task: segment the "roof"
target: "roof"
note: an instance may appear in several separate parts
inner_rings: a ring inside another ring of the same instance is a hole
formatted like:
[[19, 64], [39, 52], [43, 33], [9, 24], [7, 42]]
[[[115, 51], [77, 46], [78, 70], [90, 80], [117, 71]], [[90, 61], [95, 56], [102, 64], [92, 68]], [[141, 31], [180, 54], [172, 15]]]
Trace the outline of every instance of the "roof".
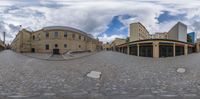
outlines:
[[47, 26], [49, 27], [44, 27], [43, 30], [57, 30], [55, 29], [66, 30], [76, 32], [81, 34], [86, 35], [92, 38], [94, 38], [91, 34], [87, 34], [87, 33], [77, 29], [71, 27], [65, 26]]
[[194, 44], [187, 42], [180, 41], [176, 40], [166, 39], [143, 39], [145, 40], [140, 40], [134, 41], [127, 43], [125, 43], [117, 46], [123, 46], [127, 44], [136, 43], [142, 42], [145, 41], [169, 41], [181, 43], [192, 45], [194, 45]]

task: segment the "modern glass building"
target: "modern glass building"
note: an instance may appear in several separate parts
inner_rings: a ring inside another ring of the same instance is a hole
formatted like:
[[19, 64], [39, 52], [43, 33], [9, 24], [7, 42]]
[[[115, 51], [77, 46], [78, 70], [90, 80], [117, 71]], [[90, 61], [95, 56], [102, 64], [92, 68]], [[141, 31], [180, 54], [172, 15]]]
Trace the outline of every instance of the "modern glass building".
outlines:
[[191, 37], [191, 41], [193, 42], [190, 43], [195, 43], [196, 41], [196, 37], [197, 39], [196, 34], [195, 32], [191, 32], [187, 34], [187, 35]]

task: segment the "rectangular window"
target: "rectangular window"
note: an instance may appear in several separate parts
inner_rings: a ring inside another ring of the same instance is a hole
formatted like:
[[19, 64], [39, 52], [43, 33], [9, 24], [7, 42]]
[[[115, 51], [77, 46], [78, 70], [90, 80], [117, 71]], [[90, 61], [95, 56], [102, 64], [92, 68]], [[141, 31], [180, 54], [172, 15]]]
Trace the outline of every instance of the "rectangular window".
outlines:
[[58, 32], [54, 32], [54, 37], [58, 37]]
[[81, 36], [79, 36], [79, 40], [81, 40]]
[[64, 44], [64, 48], [67, 48], [67, 44]]
[[46, 38], [49, 38], [49, 33], [47, 31], [45, 35], [46, 35]]
[[75, 38], [75, 34], [72, 34], [73, 41]]
[[33, 35], [32, 39], [35, 40], [35, 36]]
[[67, 32], [64, 32], [64, 37], [67, 37]]
[[45, 49], [48, 50], [49, 50], [49, 46], [50, 45], [46, 44]]

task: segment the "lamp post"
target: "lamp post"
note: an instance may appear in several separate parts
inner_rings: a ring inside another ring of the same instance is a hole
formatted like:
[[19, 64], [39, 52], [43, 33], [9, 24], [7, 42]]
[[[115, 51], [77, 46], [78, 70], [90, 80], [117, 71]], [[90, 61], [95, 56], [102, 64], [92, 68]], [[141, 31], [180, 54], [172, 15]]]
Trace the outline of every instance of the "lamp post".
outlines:
[[5, 36], [6, 32], [3, 32], [3, 42], [5, 45]]

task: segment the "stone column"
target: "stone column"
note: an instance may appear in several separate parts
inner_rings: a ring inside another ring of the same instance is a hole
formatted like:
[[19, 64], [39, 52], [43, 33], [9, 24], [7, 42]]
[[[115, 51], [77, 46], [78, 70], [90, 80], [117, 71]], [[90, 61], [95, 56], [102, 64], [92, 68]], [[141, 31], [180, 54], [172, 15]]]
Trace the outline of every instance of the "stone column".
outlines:
[[129, 43], [127, 46], [127, 53], [129, 56], [130, 52]]
[[174, 42], [173, 47], [173, 55], [175, 58], [176, 54], [176, 44]]
[[184, 55], [188, 55], [188, 45], [186, 43], [184, 46]]
[[154, 43], [153, 41], [153, 58], [159, 58], [159, 42], [155, 41]]
[[137, 44], [137, 56], [139, 56], [139, 44]]

